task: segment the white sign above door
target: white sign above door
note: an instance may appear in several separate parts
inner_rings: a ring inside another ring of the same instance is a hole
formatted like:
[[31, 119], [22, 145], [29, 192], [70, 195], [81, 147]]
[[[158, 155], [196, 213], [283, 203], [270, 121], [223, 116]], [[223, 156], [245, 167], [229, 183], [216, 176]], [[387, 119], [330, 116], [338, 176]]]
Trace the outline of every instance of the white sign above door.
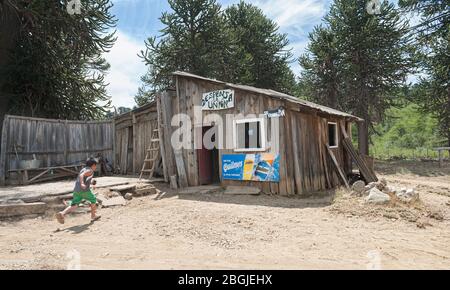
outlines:
[[223, 110], [227, 109], [234, 108], [234, 90], [229, 89], [231, 90], [221, 90], [210, 92], [203, 94], [202, 103], [202, 109], [206, 111], [209, 110], [211, 111], [216, 110]]

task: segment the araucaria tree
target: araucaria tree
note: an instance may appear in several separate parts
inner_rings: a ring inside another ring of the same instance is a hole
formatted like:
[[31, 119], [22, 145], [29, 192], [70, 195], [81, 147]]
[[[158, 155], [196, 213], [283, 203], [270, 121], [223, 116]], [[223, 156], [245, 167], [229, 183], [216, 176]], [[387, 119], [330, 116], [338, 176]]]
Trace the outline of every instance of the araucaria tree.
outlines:
[[259, 8], [243, 2], [233, 5], [222, 11], [221, 6], [214, 0], [168, 0], [172, 11], [163, 13], [160, 19], [164, 26], [161, 37], [150, 37], [146, 42], [146, 51], [142, 52], [142, 56], [148, 68], [147, 74], [142, 77], [142, 85], [135, 99], [139, 105], [143, 105], [153, 98], [155, 93], [171, 86], [170, 74], [177, 70], [181, 70], [211, 78], [215, 78], [226, 81], [245, 84], [287, 92], [291, 92], [295, 86], [295, 78], [289, 66], [289, 62], [292, 56], [286, 48], [288, 44], [287, 36], [278, 32], [278, 26], [271, 20], [267, 18]]
[[225, 10], [225, 18], [228, 31], [235, 43], [227, 49], [232, 52], [232, 58], [225, 64], [228, 68], [225, 75], [221, 77], [228, 81], [250, 85], [262, 88], [272, 89], [286, 93], [293, 93], [296, 85], [295, 80], [295, 76], [290, 68], [289, 64], [293, 58], [291, 51], [287, 48], [289, 41], [287, 35], [279, 32], [279, 27], [274, 21], [265, 16], [261, 9], [253, 5], [242, 1], [238, 4], [232, 5]]
[[399, 5], [409, 12], [419, 13], [421, 19], [420, 23], [412, 29], [412, 33], [415, 37], [415, 43], [417, 47], [422, 48], [416, 53], [420, 70], [425, 76], [420, 78], [419, 84], [416, 85], [416, 93], [412, 96], [414, 101], [419, 104], [422, 110], [432, 114], [437, 118], [441, 135], [445, 139], [448, 146], [450, 146], [450, 86], [449, 82], [450, 76], [450, 35], [449, 31], [450, 25], [450, 5], [448, 1], [442, 0], [401, 0]]
[[359, 129], [360, 138], [360, 152], [368, 155], [369, 141], [369, 135], [373, 122], [377, 122], [383, 119], [385, 110], [393, 104], [395, 92], [404, 84], [412, 64], [411, 49], [405, 36], [408, 30], [408, 25], [400, 16], [394, 5], [384, 1], [381, 5], [380, 14], [369, 13], [366, 1], [358, 0], [335, 0], [324, 20], [324, 27], [316, 28], [310, 36], [310, 43], [307, 54], [302, 57], [300, 62], [304, 69], [301, 82], [316, 99], [323, 100], [329, 105], [348, 111], [366, 120]]
[[181, 70], [212, 77], [216, 77], [221, 69], [221, 65], [227, 42], [224, 21], [220, 5], [214, 0], [168, 0], [172, 12], [164, 12], [160, 19], [164, 26], [161, 37], [150, 37], [146, 42], [146, 49], [141, 55], [148, 68], [147, 74], [142, 77], [143, 85], [140, 89], [136, 98], [137, 105], [142, 105], [151, 100], [156, 92], [166, 89], [170, 86], [170, 74], [177, 70]]
[[93, 119], [103, 117], [109, 105], [110, 99], [106, 92], [106, 84], [103, 76], [110, 66], [101, 55], [110, 49], [114, 43], [116, 38], [111, 30], [115, 25], [116, 21], [110, 10], [112, 5], [110, 0], [82, 0], [81, 13], [70, 13], [66, 6], [69, 1], [38, 0], [34, 1], [2, 0], [15, 9], [15, 13], [20, 21], [20, 32], [11, 53], [11, 58], [7, 65], [1, 70], [1, 76], [5, 81], [5, 90], [8, 95], [8, 109], [10, 113], [42, 117], [70, 119]]

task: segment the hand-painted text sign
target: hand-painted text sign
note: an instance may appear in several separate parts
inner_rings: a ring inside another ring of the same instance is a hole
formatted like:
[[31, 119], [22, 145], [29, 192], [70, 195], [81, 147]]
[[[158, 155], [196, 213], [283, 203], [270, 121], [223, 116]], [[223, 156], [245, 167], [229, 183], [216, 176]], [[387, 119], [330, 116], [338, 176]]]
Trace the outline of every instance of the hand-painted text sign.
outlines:
[[222, 155], [222, 176], [224, 180], [250, 181], [269, 182], [280, 182], [279, 169], [279, 155], [269, 154], [234, 154], [232, 155]]
[[220, 110], [229, 109], [234, 107], [234, 90], [218, 90], [220, 91], [215, 91], [203, 94], [202, 103], [202, 109], [205, 110]]
[[285, 109], [281, 107], [273, 110], [271, 110], [265, 111], [264, 114], [266, 117], [271, 118], [284, 117], [285, 115]]

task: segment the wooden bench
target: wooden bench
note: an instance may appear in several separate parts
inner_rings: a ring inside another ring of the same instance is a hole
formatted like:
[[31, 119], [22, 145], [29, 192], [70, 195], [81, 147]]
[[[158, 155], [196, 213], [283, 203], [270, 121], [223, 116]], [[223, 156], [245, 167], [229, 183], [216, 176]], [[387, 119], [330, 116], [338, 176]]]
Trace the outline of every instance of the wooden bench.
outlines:
[[19, 175], [19, 183], [25, 185], [52, 180], [59, 178], [77, 176], [81, 169], [81, 165], [71, 165], [67, 166], [59, 166], [42, 168], [32, 169], [16, 169], [7, 171], [10, 173], [15, 173]]

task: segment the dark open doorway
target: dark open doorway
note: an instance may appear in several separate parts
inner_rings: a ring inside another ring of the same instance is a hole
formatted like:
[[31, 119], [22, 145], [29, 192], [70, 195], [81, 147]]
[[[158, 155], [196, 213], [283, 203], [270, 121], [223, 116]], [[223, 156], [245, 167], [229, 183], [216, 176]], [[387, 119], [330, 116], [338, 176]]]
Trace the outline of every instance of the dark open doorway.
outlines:
[[198, 149], [197, 152], [199, 168], [199, 179], [200, 185], [208, 185], [215, 184], [220, 182], [219, 169], [219, 152], [217, 143], [218, 133], [217, 127], [211, 126], [206, 126], [202, 128], [202, 141], [205, 140], [205, 135], [207, 135], [207, 140], [210, 140], [215, 144], [214, 148], [210, 149], [211, 147], [204, 143], [206, 142], [202, 142], [202, 149]]

